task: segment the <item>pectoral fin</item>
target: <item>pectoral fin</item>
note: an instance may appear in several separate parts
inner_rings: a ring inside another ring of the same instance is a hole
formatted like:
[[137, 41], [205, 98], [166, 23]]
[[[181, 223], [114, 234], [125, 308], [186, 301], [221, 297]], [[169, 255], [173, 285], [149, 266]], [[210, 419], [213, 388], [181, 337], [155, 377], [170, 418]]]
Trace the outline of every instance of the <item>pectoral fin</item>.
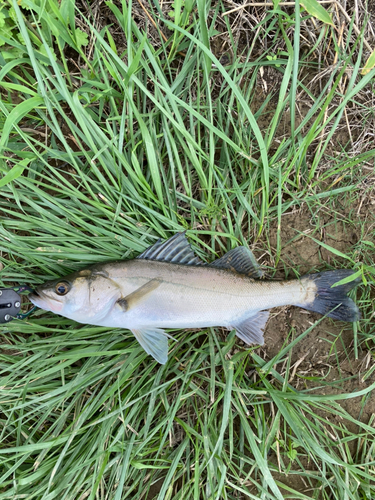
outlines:
[[132, 330], [132, 332], [138, 341], [145, 351], [153, 357], [157, 361], [161, 364], [166, 364], [168, 357], [168, 337], [164, 330], [156, 328], [140, 328], [142, 329]]
[[154, 279], [148, 282], [124, 298], [119, 299], [117, 302], [122, 308], [125, 312], [140, 302], [149, 294], [161, 285], [161, 281]]
[[269, 317], [269, 311], [260, 311], [255, 315], [250, 317], [245, 320], [238, 323], [232, 324], [230, 328], [235, 329], [238, 337], [248, 344], [258, 344], [263, 345], [264, 343], [263, 332]]

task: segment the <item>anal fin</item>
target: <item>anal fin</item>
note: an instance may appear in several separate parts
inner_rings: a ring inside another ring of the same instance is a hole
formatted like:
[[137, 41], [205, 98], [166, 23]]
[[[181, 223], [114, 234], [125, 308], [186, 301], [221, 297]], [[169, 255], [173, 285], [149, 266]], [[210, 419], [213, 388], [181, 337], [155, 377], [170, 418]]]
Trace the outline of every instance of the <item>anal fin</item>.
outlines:
[[263, 333], [270, 314], [269, 311], [260, 311], [254, 315], [238, 323], [232, 323], [231, 328], [236, 330], [237, 336], [247, 344], [257, 344], [264, 345], [264, 340]]
[[134, 335], [138, 341], [145, 351], [161, 364], [165, 364], [168, 359], [168, 335], [162, 329], [154, 328], [146, 328], [142, 328], [131, 330]]

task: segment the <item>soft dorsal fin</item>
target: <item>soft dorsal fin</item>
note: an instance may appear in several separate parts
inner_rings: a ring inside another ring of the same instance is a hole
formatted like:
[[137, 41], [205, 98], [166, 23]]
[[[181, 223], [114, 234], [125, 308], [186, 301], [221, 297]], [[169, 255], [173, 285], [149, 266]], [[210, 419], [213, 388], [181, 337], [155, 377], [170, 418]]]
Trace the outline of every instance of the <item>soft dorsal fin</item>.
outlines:
[[158, 240], [155, 244], [151, 246], [136, 258], [138, 259], [143, 259], [154, 260], [189, 265], [202, 265], [203, 263], [194, 253], [186, 237], [185, 232], [175, 234], [174, 236], [165, 241]]
[[226, 269], [231, 270], [240, 274], [246, 275], [252, 278], [260, 278], [264, 275], [252, 252], [247, 248], [242, 246], [231, 250], [222, 257], [213, 262], [209, 264], [209, 267], [214, 267], [222, 269]]

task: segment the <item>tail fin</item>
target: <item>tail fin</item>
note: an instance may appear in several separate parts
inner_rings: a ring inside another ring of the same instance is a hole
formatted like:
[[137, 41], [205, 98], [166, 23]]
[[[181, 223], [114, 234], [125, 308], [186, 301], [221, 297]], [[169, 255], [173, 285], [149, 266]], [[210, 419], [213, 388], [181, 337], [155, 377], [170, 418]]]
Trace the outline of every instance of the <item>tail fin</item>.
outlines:
[[339, 286], [332, 288], [332, 285], [352, 275], [355, 271], [343, 269], [302, 276], [302, 279], [312, 280], [317, 288], [316, 295], [314, 301], [307, 305], [299, 305], [305, 309], [310, 310], [335, 319], [351, 322], [358, 321], [361, 316], [358, 308], [354, 301], [347, 296], [347, 293], [361, 281], [360, 277], [354, 280]]

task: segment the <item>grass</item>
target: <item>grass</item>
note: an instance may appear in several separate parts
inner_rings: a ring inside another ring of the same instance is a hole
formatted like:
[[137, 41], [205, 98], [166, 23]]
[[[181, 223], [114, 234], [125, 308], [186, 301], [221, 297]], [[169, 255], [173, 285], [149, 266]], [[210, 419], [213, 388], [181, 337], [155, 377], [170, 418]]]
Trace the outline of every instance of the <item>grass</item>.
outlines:
[[[374, 497], [374, 415], [365, 417], [374, 389], [373, 303], [374, 243], [370, 201], [373, 187], [374, 143], [366, 133], [373, 122], [374, 71], [359, 75], [367, 56], [362, 37], [353, 36], [354, 16], [340, 44], [334, 27], [325, 28], [304, 13], [259, 10], [261, 19], [252, 29], [251, 49], [241, 52], [239, 40], [247, 33], [236, 17], [222, 17], [224, 4], [175, 2], [173, 19], [157, 4], [146, 5], [156, 28], [136, 3], [109, 2], [101, 7], [112, 23], [101, 23], [98, 7], [69, 2], [21, 0], [1, 3], [7, 30], [1, 31], [0, 78], [1, 93], [0, 185], [2, 285], [40, 283], [97, 262], [134, 257], [152, 243], [185, 228], [199, 256], [209, 261], [240, 244], [251, 244], [270, 276], [293, 276], [312, 270], [348, 266], [360, 270], [365, 282], [356, 298], [364, 317], [347, 341], [342, 325], [315, 317], [299, 336], [290, 322], [278, 353], [242, 346], [234, 334], [213, 329], [173, 333], [168, 363], [162, 367], [147, 356], [129, 331], [81, 325], [39, 310], [25, 321], [14, 321], [1, 328], [0, 451], [0, 499], [240, 499], [369, 499]], [[326, 372], [299, 363], [301, 347], [319, 327], [327, 340]], [[220, 37], [231, 45], [231, 62], [224, 67], [210, 46]], [[317, 251], [313, 261], [287, 249], [298, 251], [299, 242]], [[267, 76], [277, 75], [277, 87], [262, 94], [262, 85], [271, 85]], [[294, 213], [297, 218], [290, 236], [287, 222]], [[345, 236], [354, 230], [357, 234], [356, 244]], [[308, 48], [299, 46], [308, 37]], [[301, 102], [309, 103], [301, 114]]]

